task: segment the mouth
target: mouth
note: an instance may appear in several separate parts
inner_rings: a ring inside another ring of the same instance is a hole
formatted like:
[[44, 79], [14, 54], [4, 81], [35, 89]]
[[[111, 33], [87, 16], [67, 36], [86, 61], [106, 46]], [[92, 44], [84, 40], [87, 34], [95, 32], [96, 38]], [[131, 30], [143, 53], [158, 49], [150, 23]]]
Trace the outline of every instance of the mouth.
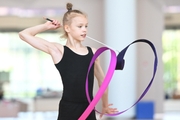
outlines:
[[84, 34], [80, 35], [84, 38], [86, 37], [86, 34]]

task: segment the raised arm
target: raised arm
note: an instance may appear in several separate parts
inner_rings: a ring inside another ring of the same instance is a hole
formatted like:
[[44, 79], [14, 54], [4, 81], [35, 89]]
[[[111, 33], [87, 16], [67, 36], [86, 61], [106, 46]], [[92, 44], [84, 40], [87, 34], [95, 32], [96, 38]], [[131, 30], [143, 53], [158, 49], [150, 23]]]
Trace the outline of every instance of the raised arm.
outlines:
[[60, 58], [58, 58], [54, 57], [58, 54], [63, 54], [61, 53], [62, 49], [62, 45], [50, 42], [45, 40], [41, 38], [36, 36], [36, 34], [49, 30], [54, 30], [59, 28], [60, 27], [60, 23], [58, 21], [54, 20], [52, 21], [54, 22], [51, 22], [47, 21], [46, 23], [38, 25], [31, 27], [28, 28], [23, 30], [24, 31], [19, 32], [19, 36], [22, 40], [26, 42], [35, 48], [42, 51], [47, 53], [51, 55], [52, 56], [55, 63], [59, 61]]

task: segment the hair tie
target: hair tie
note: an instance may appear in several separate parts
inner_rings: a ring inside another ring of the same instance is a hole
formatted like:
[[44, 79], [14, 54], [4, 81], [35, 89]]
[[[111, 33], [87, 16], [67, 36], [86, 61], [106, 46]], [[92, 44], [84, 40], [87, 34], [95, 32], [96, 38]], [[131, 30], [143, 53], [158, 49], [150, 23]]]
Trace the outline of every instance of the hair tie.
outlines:
[[70, 8], [69, 7], [68, 12], [72, 11], [72, 8]]

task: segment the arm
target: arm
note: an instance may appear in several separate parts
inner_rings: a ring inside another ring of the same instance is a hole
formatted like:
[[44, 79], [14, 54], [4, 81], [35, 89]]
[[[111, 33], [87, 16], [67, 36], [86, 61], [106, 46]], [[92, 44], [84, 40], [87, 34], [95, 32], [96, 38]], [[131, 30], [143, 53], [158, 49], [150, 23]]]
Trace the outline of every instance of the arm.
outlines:
[[[100, 60], [98, 57], [95, 62], [94, 71], [95, 77], [97, 78], [99, 87], [100, 87], [103, 81], [105, 76], [103, 71], [100, 65]], [[104, 93], [102, 97], [102, 107], [106, 108], [107, 106], [108, 108], [108, 88], [107, 88]]]
[[61, 45], [47, 41], [43, 39], [36, 36], [36, 34], [49, 30], [54, 30], [59, 28], [60, 27], [60, 23], [58, 21], [54, 20], [52, 21], [54, 22], [49, 22], [49, 21], [43, 24], [38, 25], [31, 27], [28, 28], [23, 30], [24, 31], [19, 32], [19, 36], [22, 40], [26, 42], [35, 48], [42, 51], [47, 53], [51, 55], [54, 61], [54, 62], [58, 62], [60, 58], [57, 57], [57, 54], [61, 54], [59, 55], [60, 57], [62, 53], [61, 53], [62, 49], [62, 45]]
[[54, 30], [60, 27], [60, 24], [56, 21], [54, 19], [54, 22], [46, 22], [46, 23], [31, 27], [24, 30], [20, 32], [19, 31], [19, 36], [22, 40], [26, 42], [35, 48], [45, 52], [49, 54], [51, 53], [49, 52], [55, 48], [53, 43], [47, 41], [41, 38], [35, 36], [36, 34], [49, 30]]
[[[108, 107], [112, 105], [113, 104], [109, 104], [108, 99], [108, 88], [107, 88], [104, 93], [102, 97], [102, 114], [100, 115], [100, 119], [102, 117], [104, 113], [111, 114], [118, 112], [116, 108], [110, 108]], [[95, 62], [94, 69], [94, 73], [98, 81], [98, 83], [99, 87], [100, 87], [103, 81], [105, 76], [100, 64], [100, 60], [98, 57]], [[95, 51], [97, 50], [93, 49], [94, 53], [95, 53]]]

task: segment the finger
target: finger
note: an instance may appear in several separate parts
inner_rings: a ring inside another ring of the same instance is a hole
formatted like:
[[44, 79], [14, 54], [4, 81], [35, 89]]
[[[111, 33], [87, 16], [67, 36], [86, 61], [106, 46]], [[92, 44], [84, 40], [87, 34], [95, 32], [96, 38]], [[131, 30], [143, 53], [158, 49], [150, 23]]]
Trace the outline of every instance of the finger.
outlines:
[[55, 20], [53, 20], [52, 24], [55, 25], [57, 25], [57, 21]]
[[57, 20], [53, 20], [48, 18], [44, 18], [48, 21], [49, 21], [54, 25], [58, 25], [59, 24]]
[[114, 104], [108, 104], [108, 106], [112, 106]]
[[100, 120], [102, 118], [105, 113], [104, 109], [100, 115]]
[[52, 23], [55, 23], [53, 24], [59, 27], [61, 26], [59, 21], [56, 20]]
[[112, 108], [110, 109], [116, 111], [118, 109], [116, 108]]
[[100, 119], [103, 117], [104, 113], [102, 114], [100, 114]]
[[111, 113], [115, 113], [120, 112], [116, 109], [114, 109], [110, 110]]
[[117, 108], [110, 108], [111, 111], [118, 111]]

